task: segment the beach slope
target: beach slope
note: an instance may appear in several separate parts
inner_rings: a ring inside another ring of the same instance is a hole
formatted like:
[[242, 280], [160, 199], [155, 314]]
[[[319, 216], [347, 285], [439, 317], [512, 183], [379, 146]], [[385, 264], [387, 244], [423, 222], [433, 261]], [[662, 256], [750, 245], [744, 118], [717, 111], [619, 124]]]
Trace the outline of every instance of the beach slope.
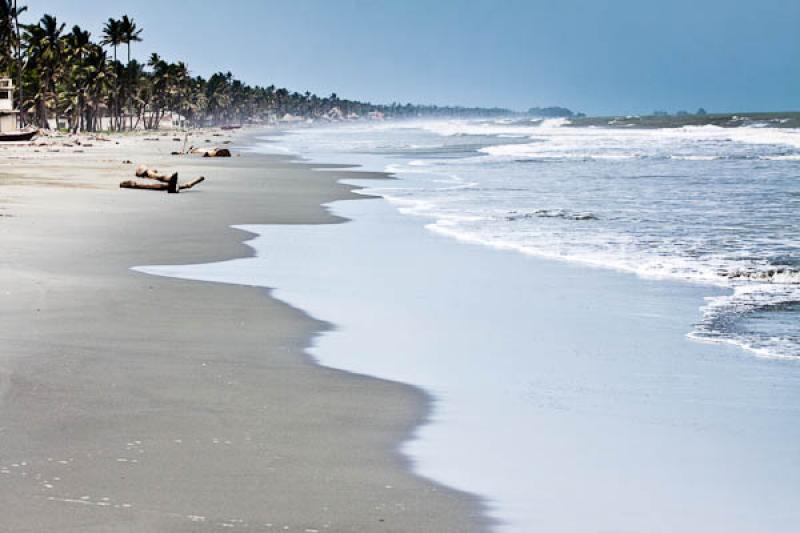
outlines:
[[[313, 531], [485, 531], [481, 501], [414, 476], [396, 449], [427, 416], [430, 398], [415, 388], [320, 367], [304, 353], [315, 337], [330, 327], [272, 298], [265, 289], [152, 277], [129, 270], [134, 265], [210, 262], [252, 254], [242, 242], [249, 234], [229, 228], [233, 224], [338, 223], [319, 204], [354, 196], [348, 187], [336, 183], [347, 171], [319, 172], [281, 157], [246, 153], [228, 160], [170, 157], [171, 141], [146, 142], [139, 138], [126, 138], [91, 149], [34, 152], [31, 147], [5, 148], [0, 156], [0, 451], [0, 499], [7, 510], [0, 521], [1, 531], [217, 531], [221, 529]], [[133, 167], [123, 159], [180, 172], [182, 177], [207, 176], [202, 186], [179, 195], [117, 189], [118, 181], [132, 177]]]

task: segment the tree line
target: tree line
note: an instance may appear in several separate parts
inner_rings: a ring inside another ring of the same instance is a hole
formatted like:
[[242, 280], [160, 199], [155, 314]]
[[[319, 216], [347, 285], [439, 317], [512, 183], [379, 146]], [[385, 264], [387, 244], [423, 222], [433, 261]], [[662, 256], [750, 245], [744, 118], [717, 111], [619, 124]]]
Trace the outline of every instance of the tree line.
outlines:
[[50, 129], [52, 121], [72, 131], [156, 129], [165, 116], [177, 115], [186, 127], [267, 121], [289, 115], [306, 118], [322, 117], [344, 119], [380, 113], [394, 118], [447, 115], [494, 116], [509, 113], [504, 109], [427, 106], [404, 104], [379, 105], [340, 98], [335, 93], [323, 97], [307, 92], [301, 93], [272, 85], [266, 87], [249, 85], [237, 79], [229, 72], [218, 72], [207, 78], [193, 76], [184, 61], [170, 62], [153, 52], [144, 64], [131, 57], [132, 45], [142, 41], [142, 31], [133, 19], [124, 14], [120, 19], [109, 18], [104, 26], [100, 40], [93, 40], [91, 34], [76, 24], [69, 29], [54, 16], [45, 13], [35, 24], [20, 24], [20, 16], [28, 10], [14, 0], [0, 0], [0, 73], [11, 77], [16, 85], [16, 99], [23, 123]]

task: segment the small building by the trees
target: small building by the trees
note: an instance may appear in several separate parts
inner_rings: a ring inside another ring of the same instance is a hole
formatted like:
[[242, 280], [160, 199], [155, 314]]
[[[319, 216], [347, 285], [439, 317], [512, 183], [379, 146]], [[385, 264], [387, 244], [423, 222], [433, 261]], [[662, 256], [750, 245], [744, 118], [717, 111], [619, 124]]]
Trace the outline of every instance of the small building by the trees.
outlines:
[[18, 117], [19, 113], [14, 107], [14, 86], [12, 80], [6, 77], [0, 77], [0, 133], [13, 132], [18, 130]]

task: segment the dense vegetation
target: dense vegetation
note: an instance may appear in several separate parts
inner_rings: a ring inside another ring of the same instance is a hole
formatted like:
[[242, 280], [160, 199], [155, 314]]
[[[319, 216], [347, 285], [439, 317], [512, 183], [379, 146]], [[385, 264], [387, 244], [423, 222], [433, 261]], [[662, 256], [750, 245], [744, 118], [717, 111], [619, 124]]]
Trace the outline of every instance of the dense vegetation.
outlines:
[[577, 116], [579, 117], [586, 116], [582, 113], [576, 113], [569, 109], [562, 107], [555, 106], [551, 107], [533, 107], [528, 110], [528, 114], [536, 117], [549, 118], [569, 118]]
[[289, 115], [307, 118], [347, 119], [378, 113], [393, 117], [445, 115], [495, 116], [507, 113], [505, 109], [485, 109], [391, 104], [379, 105], [339, 98], [335, 93], [324, 97], [309, 93], [292, 92], [285, 88], [250, 86], [234, 78], [230, 72], [214, 74], [207, 79], [192, 75], [185, 62], [169, 62], [156, 53], [151, 54], [145, 65], [131, 58], [131, 47], [142, 40], [142, 31], [128, 15], [106, 21], [100, 41], [93, 40], [89, 32], [76, 25], [69, 29], [54, 16], [44, 14], [36, 24], [21, 24], [18, 18], [28, 9], [14, 0], [0, 0], [0, 72], [13, 78], [17, 86], [16, 100], [24, 122], [48, 129], [53, 121], [73, 131], [120, 130], [139, 128], [157, 128], [163, 117], [173, 113], [179, 115], [187, 126], [217, 125], [272, 120]]

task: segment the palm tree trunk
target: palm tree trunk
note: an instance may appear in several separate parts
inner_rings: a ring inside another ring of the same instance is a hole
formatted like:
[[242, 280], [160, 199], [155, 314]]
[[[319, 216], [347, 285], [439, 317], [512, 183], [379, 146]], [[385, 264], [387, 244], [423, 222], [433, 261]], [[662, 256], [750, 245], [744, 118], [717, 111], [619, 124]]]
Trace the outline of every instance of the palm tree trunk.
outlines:
[[[118, 90], [119, 81], [115, 76], [114, 80], [112, 103], [110, 113], [110, 123], [109, 125], [111, 130], [119, 129], [118, 118], [119, 110], [118, 95], [119, 91]], [[116, 70], [117, 58], [117, 44], [112, 45], [114, 62], [114, 67]]]
[[132, 107], [131, 82], [130, 63], [130, 40], [127, 44], [127, 69], [126, 76], [128, 88], [128, 92], [127, 96], [128, 100], [128, 105], [130, 116], [130, 129], [133, 130], [133, 114], [130, 108]]
[[17, 55], [16, 59], [17, 65], [18, 89], [19, 99], [18, 104], [20, 112], [19, 117], [19, 123], [20, 127], [25, 127], [25, 114], [23, 102], [24, 100], [23, 77], [22, 70], [21, 47], [20, 29], [19, 26], [17, 6], [17, 0], [14, 0], [14, 5], [15, 25], [17, 40]]
[[43, 98], [38, 101], [38, 111], [37, 109], [38, 114], [39, 126], [44, 129], [49, 129], [48, 115], [45, 101]]

